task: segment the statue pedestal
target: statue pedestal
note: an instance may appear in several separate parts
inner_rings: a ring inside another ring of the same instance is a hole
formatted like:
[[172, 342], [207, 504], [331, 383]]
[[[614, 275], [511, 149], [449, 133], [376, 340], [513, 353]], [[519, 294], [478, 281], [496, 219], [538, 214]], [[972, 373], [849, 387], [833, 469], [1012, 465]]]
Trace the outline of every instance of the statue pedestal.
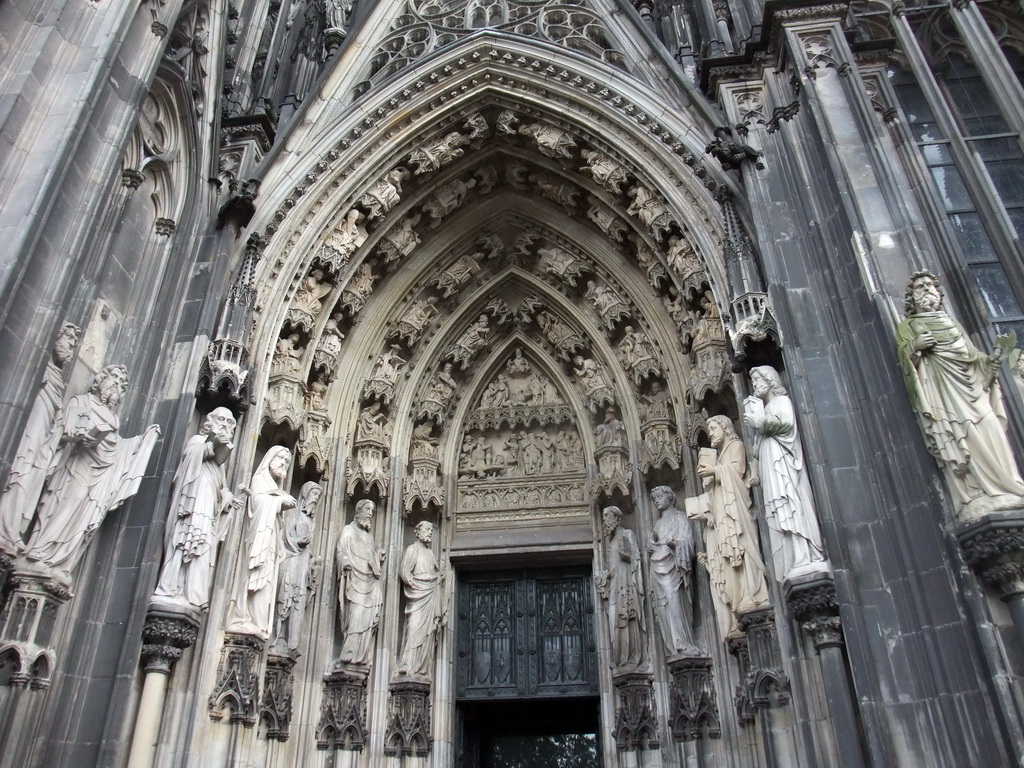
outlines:
[[316, 730], [318, 749], [344, 750], [362, 752], [367, 738], [366, 720], [368, 667], [339, 667], [324, 676], [324, 694], [321, 706], [321, 715]]
[[997, 592], [1001, 600], [1007, 603], [1020, 640], [1024, 645], [1024, 510], [1010, 510], [991, 514], [956, 527], [955, 534], [966, 561], [985, 586]]
[[613, 673], [613, 683], [615, 687], [617, 704], [614, 731], [616, 746], [619, 751], [635, 750], [654, 750], [660, 747], [656, 706], [654, 701], [651, 675], [644, 672]]
[[[740, 614], [738, 618], [739, 627], [745, 634], [746, 641], [739, 653], [730, 648], [740, 661], [740, 672], [744, 673], [743, 665], [744, 655], [746, 662], [745, 678], [737, 688], [737, 710], [747, 709], [751, 714], [747, 722], [752, 722], [754, 711], [786, 704], [790, 701], [790, 682], [782, 665], [773, 608], [767, 607]], [[747, 718], [741, 715], [741, 723]], [[736, 642], [738, 648], [742, 643]]]
[[246, 727], [253, 727], [257, 721], [257, 707], [259, 687], [259, 666], [265, 643], [261, 638], [250, 634], [226, 632], [219, 665], [216, 686], [208, 701], [211, 720], [219, 721], [223, 720], [225, 708], [229, 711], [229, 723], [240, 723]]
[[430, 700], [431, 684], [427, 682], [400, 679], [389, 684], [390, 698], [384, 751], [387, 756], [396, 756], [400, 755], [422, 757], [429, 755], [433, 740], [431, 733], [431, 715]]
[[293, 687], [294, 681], [292, 671], [300, 655], [296, 652], [276, 653], [272, 649], [267, 658], [263, 690], [259, 707], [259, 719], [267, 724], [267, 738], [283, 742], [288, 740], [292, 710]]
[[45, 691], [49, 686], [57, 655], [51, 646], [57, 610], [72, 597], [69, 587], [45, 571], [22, 567], [21, 561], [16, 561], [8, 578], [13, 585], [0, 617], [0, 644], [13, 671], [7, 681], [10, 686]]
[[595, 456], [598, 466], [598, 473], [593, 482], [592, 493], [596, 497], [602, 494], [610, 498], [616, 490], [626, 499], [630, 498], [632, 469], [629, 463], [628, 449], [622, 446], [602, 446], [595, 451]]
[[721, 738], [721, 727], [713, 682], [712, 661], [710, 657], [677, 657], [667, 662], [672, 677], [669, 722], [673, 738], [677, 741], [690, 741], [698, 739], [705, 730], [709, 738]]

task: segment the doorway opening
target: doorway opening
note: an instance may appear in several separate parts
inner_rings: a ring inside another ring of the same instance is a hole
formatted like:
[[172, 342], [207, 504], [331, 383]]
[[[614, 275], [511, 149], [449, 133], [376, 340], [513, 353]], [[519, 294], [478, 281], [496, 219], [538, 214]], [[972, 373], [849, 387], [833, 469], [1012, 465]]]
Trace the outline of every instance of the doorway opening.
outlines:
[[459, 703], [459, 714], [463, 732], [463, 742], [458, 768], [598, 768], [602, 765], [599, 726], [599, 702], [595, 696], [568, 699], [532, 700]]

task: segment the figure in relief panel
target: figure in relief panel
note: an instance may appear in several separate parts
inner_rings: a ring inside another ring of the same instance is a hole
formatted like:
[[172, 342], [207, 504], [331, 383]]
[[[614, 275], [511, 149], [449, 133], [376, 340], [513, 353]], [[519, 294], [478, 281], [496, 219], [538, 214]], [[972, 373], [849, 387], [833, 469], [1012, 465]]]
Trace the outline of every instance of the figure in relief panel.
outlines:
[[625, 428], [622, 422], [615, 415], [614, 411], [607, 411], [603, 423], [598, 425], [595, 429], [596, 447], [625, 447], [627, 439]]
[[828, 569], [823, 552], [819, 527], [796, 420], [795, 408], [776, 370], [768, 365], [751, 368], [751, 382], [753, 395], [744, 402], [744, 422], [756, 432], [754, 449], [757, 459], [752, 484], [761, 483], [766, 519], [772, 534], [771, 539], [777, 578], [786, 579], [808, 572]]
[[654, 381], [651, 385], [651, 393], [640, 397], [641, 402], [640, 413], [642, 421], [661, 420], [671, 418], [670, 410], [671, 406], [669, 393], [661, 387], [660, 382]]
[[270, 448], [253, 475], [249, 488], [243, 490], [249, 494], [248, 504], [246, 537], [244, 553], [246, 568], [243, 593], [236, 600], [236, 618], [232, 623], [232, 630], [268, 639], [273, 626], [278, 568], [282, 557], [281, 518], [283, 510], [294, 508], [297, 502], [283, 487], [291, 462], [291, 453], [288, 448], [278, 445]]
[[443, 577], [431, 547], [434, 526], [429, 521], [422, 521], [415, 526], [416, 541], [405, 550], [400, 572], [406, 600], [404, 638], [398, 664], [398, 675], [427, 680], [432, 680], [434, 650], [436, 634], [443, 615]]
[[25, 557], [52, 569], [57, 577], [70, 583], [70, 573], [80, 559], [92, 536], [108, 513], [136, 493], [160, 431], [157, 425], [150, 425], [142, 436], [123, 439], [118, 432], [120, 422], [117, 410], [129, 384], [128, 371], [121, 365], [110, 365], [96, 374], [88, 391], [71, 399], [65, 409], [63, 428], [49, 478], [40, 499], [34, 528], [28, 534]]
[[494, 381], [489, 384], [485, 389], [481, 397], [480, 407], [485, 408], [495, 408], [502, 407], [508, 404], [510, 391], [509, 388], [508, 380], [505, 374], [499, 374]]
[[739, 631], [736, 619], [739, 614], [768, 605], [768, 593], [763, 562], [759, 553], [756, 527], [750, 512], [751, 502], [746, 473], [746, 452], [728, 417], [718, 415], [708, 418], [708, 430], [712, 445], [712, 449], [702, 449], [697, 469], [706, 491], [703, 495], [686, 499], [687, 516], [705, 523], [705, 553], [697, 557], [708, 570], [716, 603], [720, 631], [723, 639]]
[[174, 478], [165, 541], [164, 561], [153, 597], [156, 602], [183, 602], [194, 609], [205, 609], [208, 603], [216, 561], [217, 548], [227, 531], [228, 513], [242, 502], [231, 493], [226, 483], [225, 466], [232, 452], [236, 421], [229, 409], [221, 407], [210, 412], [204, 420], [198, 434], [188, 440]]
[[310, 546], [313, 532], [313, 518], [322, 493], [322, 488], [317, 482], [309, 481], [302, 486], [296, 506], [287, 513], [283, 528], [284, 557], [279, 570], [277, 592], [277, 604], [274, 648], [295, 652], [298, 648], [306, 606], [315, 583], [315, 576]]
[[988, 355], [975, 347], [960, 325], [942, 309], [943, 293], [938, 279], [928, 271], [913, 273], [906, 295], [907, 316], [898, 327], [899, 358], [910, 401], [924, 434], [926, 447], [939, 463], [951, 491], [958, 521], [967, 522], [994, 511], [1024, 508], [1024, 486], [1005, 432], [1006, 415], [997, 376], [1007, 344], [999, 337], [996, 354]]
[[325, 281], [324, 271], [320, 269], [313, 269], [303, 280], [295, 295], [293, 302], [288, 311], [287, 320], [292, 326], [312, 329], [322, 309], [323, 299], [332, 290], [333, 286]]
[[63, 369], [73, 360], [81, 329], [66, 322], [59, 332], [45, 369], [41, 388], [32, 406], [24, 432], [11, 465], [6, 487], [0, 500], [0, 548], [14, 555], [20, 554], [24, 547], [23, 537], [26, 533], [45, 483], [54, 456], [58, 448], [63, 430], [62, 403], [65, 390]]
[[304, 350], [301, 345], [301, 337], [297, 332], [278, 340], [272, 362], [273, 373], [298, 373], [301, 369], [301, 359]]
[[661, 514], [655, 525], [647, 547], [649, 554], [653, 584], [655, 614], [658, 620], [667, 656], [698, 655], [702, 653], [695, 643], [693, 629], [692, 600], [690, 590], [690, 579], [695, 553], [695, 540], [690, 522], [676, 504], [676, 493], [669, 486], [656, 486], [650, 493], [652, 501]]
[[356, 503], [354, 520], [343, 527], [336, 549], [338, 574], [339, 622], [343, 637], [339, 660], [340, 664], [368, 667], [375, 632], [379, 622], [383, 596], [382, 568], [386, 555], [386, 551], [377, 549], [372, 534], [372, 523], [376, 505], [371, 500], [363, 499]]
[[595, 586], [600, 594], [607, 602], [608, 617], [611, 639], [613, 668], [616, 672], [639, 671], [647, 666], [646, 626], [643, 602], [644, 591], [639, 550], [634, 533], [620, 525], [623, 514], [618, 506], [608, 506], [601, 513], [607, 539], [605, 569], [595, 576]]
[[356, 443], [370, 440], [381, 441], [386, 440], [387, 434], [386, 416], [381, 411], [381, 404], [375, 401], [361, 411], [358, 420], [356, 434]]

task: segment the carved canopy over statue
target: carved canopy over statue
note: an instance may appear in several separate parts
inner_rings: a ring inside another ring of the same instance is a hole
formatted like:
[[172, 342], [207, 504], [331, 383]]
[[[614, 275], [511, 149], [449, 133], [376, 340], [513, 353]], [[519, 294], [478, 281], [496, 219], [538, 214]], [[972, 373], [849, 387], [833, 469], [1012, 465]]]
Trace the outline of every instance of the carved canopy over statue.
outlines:
[[363, 499], [356, 503], [354, 520], [343, 527], [336, 549], [338, 576], [339, 621], [343, 638], [339, 665], [368, 669], [375, 631], [379, 622], [383, 596], [382, 566], [387, 552], [377, 549], [372, 532], [372, 523], [375, 510], [374, 501]]
[[64, 412], [64, 422], [50, 476], [40, 499], [34, 527], [29, 531], [24, 557], [52, 571], [55, 577], [70, 583], [70, 573], [80, 559], [92, 536], [108, 513], [136, 493], [160, 430], [157, 425], [150, 425], [142, 436], [123, 439], [118, 432], [120, 424], [117, 409], [128, 387], [128, 371], [121, 365], [110, 365], [97, 373], [87, 393], [71, 398]]
[[912, 275], [906, 294], [907, 316], [898, 328], [899, 358], [909, 396], [925, 438], [926, 447], [939, 462], [951, 492], [958, 520], [966, 522], [994, 511], [1024, 508], [1024, 486], [1005, 433], [1005, 410], [997, 377], [1004, 351], [1001, 346], [994, 355], [986, 355], [974, 345], [959, 324], [942, 309], [943, 294], [938, 279], [927, 270]]
[[58, 448], [63, 428], [64, 369], [73, 358], [80, 334], [80, 328], [66, 322], [59, 332], [44, 373], [42, 385], [29, 414], [28, 420], [9, 473], [6, 487], [0, 500], [0, 549], [14, 555], [20, 554], [24, 547], [23, 538], [30, 524], [54, 456]]
[[236, 420], [227, 408], [217, 408], [207, 415], [197, 435], [188, 440], [174, 477], [170, 509], [166, 531], [164, 560], [153, 601], [160, 604], [181, 604], [183, 608], [203, 610], [207, 607], [215, 566], [218, 545], [226, 533], [227, 513], [236, 506], [236, 499], [227, 486], [224, 468], [232, 452]]

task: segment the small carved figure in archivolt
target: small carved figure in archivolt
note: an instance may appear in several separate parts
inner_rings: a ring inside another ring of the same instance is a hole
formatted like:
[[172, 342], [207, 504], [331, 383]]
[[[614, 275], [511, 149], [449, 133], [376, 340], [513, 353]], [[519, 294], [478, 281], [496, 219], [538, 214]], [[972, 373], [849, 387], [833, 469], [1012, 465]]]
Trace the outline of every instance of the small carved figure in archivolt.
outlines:
[[481, 268], [478, 260], [484, 255], [480, 252], [463, 255], [445, 269], [433, 280], [433, 284], [444, 291], [443, 297], [447, 298], [456, 293], [478, 273]]
[[429, 296], [424, 299], [414, 301], [400, 319], [397, 326], [397, 335], [405, 339], [408, 345], [412, 346], [417, 342], [432, 319], [438, 314], [437, 306], [438, 299], [434, 296]]
[[465, 151], [463, 147], [469, 145], [470, 139], [458, 132], [454, 131], [429, 143], [423, 147], [413, 150], [409, 157], [409, 164], [414, 167], [413, 175], [420, 175], [424, 173], [436, 171], [463, 156]]
[[593, 280], [588, 280], [585, 297], [600, 317], [606, 327], [610, 329], [623, 317], [629, 314], [629, 307], [611, 288], [598, 284]]
[[587, 164], [579, 169], [589, 172], [602, 187], [616, 196], [622, 194], [622, 185], [628, 181], [628, 174], [624, 166], [614, 161], [610, 158], [598, 152], [587, 149], [582, 149], [580, 155]]

